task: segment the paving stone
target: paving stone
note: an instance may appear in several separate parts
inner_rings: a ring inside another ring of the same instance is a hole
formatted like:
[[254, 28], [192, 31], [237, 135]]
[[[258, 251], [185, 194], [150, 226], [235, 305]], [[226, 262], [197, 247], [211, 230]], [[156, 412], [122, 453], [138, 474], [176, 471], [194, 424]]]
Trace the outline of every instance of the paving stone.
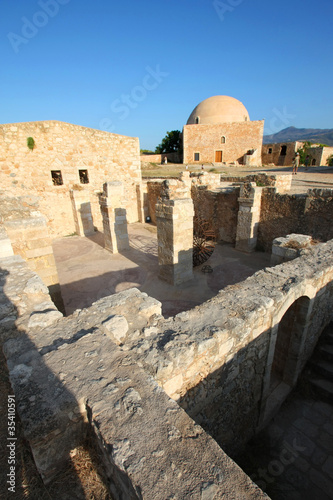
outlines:
[[317, 401], [313, 406], [314, 409], [327, 416], [329, 416], [333, 415], [333, 405], [330, 404], [322, 401]]
[[333, 437], [326, 432], [324, 431], [322, 431], [319, 436], [318, 441], [318, 442], [323, 448], [329, 452], [332, 452], [333, 448]]
[[304, 417], [308, 418], [313, 423], [316, 425], [321, 425], [325, 423], [327, 419], [327, 416], [315, 410], [314, 407], [305, 407], [303, 413]]
[[295, 466], [298, 470], [302, 472], [306, 472], [309, 470], [310, 466], [309, 462], [303, 458], [302, 457], [298, 457], [295, 462]]
[[331, 422], [327, 422], [323, 425], [323, 429], [327, 432], [332, 436], [333, 436], [333, 423]]
[[[333, 457], [332, 455], [328, 457], [322, 468], [322, 471], [328, 474], [333, 481]], [[333, 495], [333, 491], [332, 489], [332, 493]]]
[[291, 428], [288, 432], [286, 436], [286, 440], [290, 445], [291, 448], [300, 455], [306, 457], [310, 457], [313, 453], [316, 447], [316, 445], [314, 442], [301, 432], [294, 428]]
[[315, 438], [319, 433], [319, 427], [308, 420], [304, 418], [300, 418], [295, 421], [293, 425], [303, 432], [306, 436], [313, 438]]
[[324, 494], [328, 493], [331, 495], [333, 492], [333, 481], [330, 479], [325, 475], [312, 468], [311, 468], [309, 472], [309, 477], [310, 479], [320, 490], [314, 500], [318, 499], [318, 500], [322, 498], [321, 494], [324, 493]]
[[321, 449], [317, 446], [317, 447], [314, 453], [311, 458], [311, 461], [314, 466], [318, 467], [322, 466], [325, 461], [326, 461], [327, 457], [328, 456], [326, 452]]

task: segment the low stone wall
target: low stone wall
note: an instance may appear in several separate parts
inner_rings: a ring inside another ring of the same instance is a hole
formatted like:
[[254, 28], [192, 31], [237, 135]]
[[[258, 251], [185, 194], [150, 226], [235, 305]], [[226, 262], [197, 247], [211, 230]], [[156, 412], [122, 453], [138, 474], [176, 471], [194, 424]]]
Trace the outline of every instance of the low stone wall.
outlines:
[[333, 208], [333, 190], [325, 189], [310, 189], [307, 194], [294, 195], [280, 194], [270, 189], [263, 189], [258, 238], [258, 246], [264, 250], [270, 252], [273, 240], [278, 237], [283, 237], [289, 234], [294, 233], [311, 235], [315, 239], [322, 241], [326, 241], [333, 238], [333, 228], [331, 222], [331, 216]]
[[144, 154], [140, 155], [140, 161], [144, 163], [157, 163], [161, 164], [164, 163], [165, 156], [167, 158], [167, 162], [172, 163], [181, 163], [182, 159], [182, 155], [178, 153], [164, 153], [162, 154]]
[[271, 259], [271, 265], [273, 266], [288, 261], [292, 260], [300, 256], [305, 248], [309, 248], [313, 243], [311, 236], [305, 235], [295, 234], [291, 234], [284, 237], [277, 238], [273, 240]]
[[[97, 301], [88, 309], [77, 311], [66, 319], [55, 309], [41, 281], [18, 256], [0, 260], [1, 300], [0, 331], [1, 339], [7, 339], [4, 345], [11, 383], [26, 436], [30, 443], [38, 469], [46, 482], [56, 473], [71, 449], [81, 443], [87, 426], [92, 426], [99, 445], [108, 476], [112, 498], [154, 500], [158, 498], [175, 498], [193, 500], [213, 498], [237, 498], [258, 499], [267, 497], [219, 447], [216, 442], [179, 407], [157, 384], [150, 373], [140, 367], [141, 362], [136, 363], [125, 340], [149, 338], [156, 330], [161, 310], [160, 303], [135, 289], [131, 289]], [[140, 352], [137, 344], [135, 355]]]
[[287, 393], [296, 382], [298, 376], [311, 353], [324, 327], [332, 318], [333, 296], [333, 241], [310, 248], [307, 254], [291, 262], [260, 271], [240, 284], [226, 288], [214, 298], [190, 311], [181, 313], [174, 318], [159, 321], [157, 325], [144, 331], [144, 338], [133, 339], [129, 334], [124, 342], [145, 370], [152, 374], [169, 396], [178, 401], [188, 414], [207, 430], [231, 456], [237, 453], [268, 417], [271, 401], [270, 380], [278, 325], [285, 312], [299, 299], [306, 298], [306, 321], [301, 330], [294, 333], [290, 331], [293, 353], [286, 353], [293, 361], [292, 375], [288, 372]]
[[245, 177], [233, 176], [229, 176], [221, 175], [221, 181], [224, 182], [242, 183], [245, 182], [254, 182], [260, 187], [272, 187], [276, 188], [276, 192], [282, 193], [286, 193], [291, 190], [292, 174], [281, 174], [283, 175], [274, 174], [270, 175], [264, 172], [258, 172], [257, 174], [249, 175]]

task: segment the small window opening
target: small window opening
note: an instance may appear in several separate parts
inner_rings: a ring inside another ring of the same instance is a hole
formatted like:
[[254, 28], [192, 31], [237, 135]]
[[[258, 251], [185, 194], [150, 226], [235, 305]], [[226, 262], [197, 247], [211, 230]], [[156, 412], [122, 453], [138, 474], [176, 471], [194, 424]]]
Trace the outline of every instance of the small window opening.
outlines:
[[82, 184], [87, 184], [89, 183], [88, 170], [79, 170], [79, 176], [81, 185]]
[[280, 155], [282, 156], [286, 156], [287, 152], [287, 146], [285, 145], [284, 144], [281, 148], [281, 150]]
[[61, 171], [59, 170], [55, 170], [57, 171], [51, 171], [51, 175], [53, 183], [53, 185], [63, 185], [63, 181]]
[[272, 148], [268, 148], [268, 154], [272, 154]]
[[194, 153], [194, 161], [200, 161], [200, 153]]
[[198, 124], [200, 123], [200, 117], [197, 116], [195, 119], [195, 123]]
[[312, 166], [315, 166], [316, 164], [316, 159], [313, 159], [312, 162]]
[[223, 136], [221, 138], [221, 143], [224, 144], [226, 143], [226, 138], [227, 137]]

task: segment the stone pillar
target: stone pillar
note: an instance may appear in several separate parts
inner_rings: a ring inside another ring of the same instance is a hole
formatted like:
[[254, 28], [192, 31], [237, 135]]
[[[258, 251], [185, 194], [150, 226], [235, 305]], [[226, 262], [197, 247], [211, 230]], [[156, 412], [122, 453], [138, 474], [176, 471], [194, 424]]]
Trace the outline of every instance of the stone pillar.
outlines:
[[144, 223], [145, 221], [144, 204], [145, 206], [144, 199], [144, 195], [145, 195], [142, 184], [137, 184], [136, 186], [137, 200], [138, 216], [138, 220], [140, 223]]
[[4, 258], [9, 257], [14, 255], [14, 253], [12, 247], [11, 242], [4, 228], [0, 228], [0, 258]]
[[240, 191], [238, 219], [237, 223], [236, 242], [235, 249], [245, 252], [252, 252], [256, 249], [259, 222], [260, 218], [260, 213], [262, 188], [256, 187], [256, 183], [251, 182], [242, 184]]
[[[14, 254], [19, 255], [26, 261], [30, 269], [38, 274], [48, 288], [52, 299], [55, 304], [60, 311], [64, 312], [64, 308], [59, 281], [56, 265], [54, 257], [51, 238], [48, 231], [46, 220], [44, 217], [30, 217], [25, 219], [11, 220], [4, 221], [4, 225], [11, 243]], [[0, 244], [1, 242], [1, 232], [0, 234]]]
[[70, 194], [72, 205], [76, 233], [80, 236], [88, 236], [94, 234], [94, 228], [91, 210], [91, 206], [89, 197], [89, 193], [83, 190], [70, 190]]
[[193, 279], [193, 221], [194, 211], [192, 199], [187, 198], [185, 199], [164, 199], [156, 204], [157, 231], [158, 245], [159, 277], [165, 281], [173, 285], [177, 285]]
[[123, 190], [123, 186], [122, 182], [108, 182], [103, 185], [103, 193], [100, 197], [100, 204], [103, 221], [103, 227], [105, 243], [105, 248], [112, 253], [117, 253], [120, 251], [129, 249], [129, 241], [127, 227], [126, 208], [121, 208], [122, 202]]

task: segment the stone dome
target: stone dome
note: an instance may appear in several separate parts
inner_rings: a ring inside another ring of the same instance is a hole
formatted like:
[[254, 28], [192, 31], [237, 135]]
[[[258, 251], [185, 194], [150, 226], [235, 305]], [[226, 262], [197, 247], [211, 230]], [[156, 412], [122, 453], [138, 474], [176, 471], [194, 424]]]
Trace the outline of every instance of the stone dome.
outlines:
[[194, 108], [187, 122], [187, 125], [192, 124], [216, 124], [221, 123], [242, 122], [250, 120], [248, 112], [244, 105], [238, 100], [232, 97], [226, 96], [213, 96], [203, 101]]

